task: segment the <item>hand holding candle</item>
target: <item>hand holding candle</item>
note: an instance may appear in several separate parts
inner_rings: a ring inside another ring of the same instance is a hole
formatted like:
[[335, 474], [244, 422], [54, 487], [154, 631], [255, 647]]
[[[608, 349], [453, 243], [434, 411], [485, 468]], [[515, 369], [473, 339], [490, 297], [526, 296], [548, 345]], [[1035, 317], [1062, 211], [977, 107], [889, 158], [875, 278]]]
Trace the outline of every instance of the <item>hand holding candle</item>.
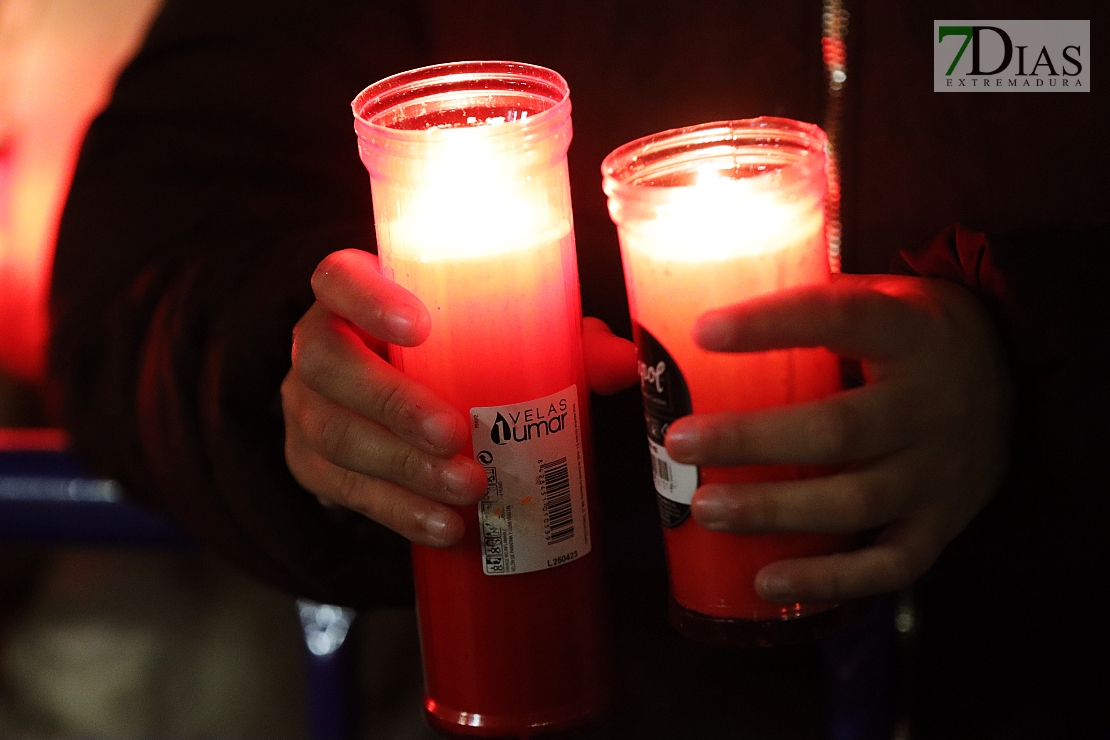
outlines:
[[[1009, 410], [1008, 379], [991, 321], [973, 297], [954, 286], [912, 278], [830, 276], [825, 258], [824, 207], [824, 134], [809, 124], [774, 118], [704, 124], [649, 136], [618, 148], [602, 166], [611, 214], [618, 228], [641, 359], [641, 382], [672, 590], [671, 621], [683, 634], [710, 642], [761, 645], [800, 639], [835, 623], [832, 604], [905, 586], [922, 573], [988, 500], [1002, 479]], [[868, 383], [864, 388], [842, 391], [834, 353], [861, 361]], [[875, 543], [850, 553], [860, 534], [884, 526]]]
[[741, 533], [802, 532], [858, 533], [881, 528], [873, 543], [855, 552], [782, 561], [764, 567], [756, 577], [756, 589], [764, 599], [781, 603], [842, 600], [904, 588], [925, 571], [944, 548], [986, 504], [1000, 484], [1005, 465], [1011, 409], [1010, 382], [994, 327], [984, 308], [968, 291], [945, 282], [912, 277], [837, 275], [830, 284], [802, 287], [704, 314], [695, 326], [694, 338], [700, 347], [714, 352], [750, 352], [793, 347], [823, 347], [861, 361], [868, 384], [818, 401], [783, 408], [691, 416], [674, 422], [665, 441], [668, 453], [679, 462], [700, 465], [842, 465], [841, 472], [822, 477], [782, 481], [713, 483], [700, 487], [692, 503], [692, 516], [708, 529]]
[[[312, 280], [317, 302], [295, 327], [293, 363], [283, 385], [287, 463], [299, 482], [324, 502], [353, 509], [416, 542], [432, 546], [448, 546], [460, 541], [466, 525], [451, 505], [473, 504], [486, 493], [486, 473], [471, 457], [459, 454], [467, 440], [465, 417], [422, 384], [394, 369], [385, 358], [387, 341], [406, 346], [419, 345], [427, 336], [430, 324], [427, 309], [415, 296], [380, 274], [377, 256], [354, 249], [334, 253], [321, 262]], [[595, 392], [614, 392], [635, 382], [635, 349], [632, 343], [614, 336], [600, 319], [586, 318], [583, 322], [583, 345], [588, 383]]]
[[317, 301], [294, 328], [293, 364], [282, 387], [286, 432], [286, 461], [297, 480], [322, 500], [354, 509], [411, 540], [433, 546], [446, 546], [458, 541], [465, 531], [461, 517], [446, 504], [473, 505], [486, 491], [485, 472], [472, 458], [459, 454], [468, 440], [465, 417], [421, 384], [392, 367], [383, 356], [386, 342], [415, 346], [426, 338], [430, 324], [427, 310], [418, 299], [380, 274], [377, 257], [355, 249], [331, 254], [318, 268], [312, 281]]

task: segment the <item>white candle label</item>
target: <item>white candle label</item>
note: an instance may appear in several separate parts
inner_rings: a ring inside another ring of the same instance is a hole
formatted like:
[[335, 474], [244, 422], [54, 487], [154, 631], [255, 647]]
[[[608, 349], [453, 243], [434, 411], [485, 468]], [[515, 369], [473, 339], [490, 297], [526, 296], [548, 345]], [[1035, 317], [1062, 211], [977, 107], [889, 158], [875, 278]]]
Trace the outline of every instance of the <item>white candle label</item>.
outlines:
[[692, 413], [692, 406], [687, 384], [677, 364], [663, 346], [642, 326], [636, 325], [634, 329], [639, 359], [638, 363], [648, 436], [649, 449], [652, 457], [653, 477], [661, 519], [664, 527], [677, 527], [689, 517], [689, 505], [700, 481], [697, 466], [678, 463], [669, 457], [664, 447], [665, 433], [674, 420]]
[[[670, 458], [664, 446], [649, 437], [648, 441], [652, 460], [654, 485], [658, 494], [670, 502], [688, 507], [698, 486], [698, 470], [696, 466], [679, 463]], [[680, 512], [684, 521], [686, 512]], [[664, 519], [669, 518], [664, 514]]]
[[576, 384], [567, 389], [533, 401], [503, 406], [471, 408], [474, 455], [487, 473], [487, 493], [478, 506], [484, 572], [489, 576], [525, 573], [564, 565], [587, 554], [591, 549], [577, 391]]

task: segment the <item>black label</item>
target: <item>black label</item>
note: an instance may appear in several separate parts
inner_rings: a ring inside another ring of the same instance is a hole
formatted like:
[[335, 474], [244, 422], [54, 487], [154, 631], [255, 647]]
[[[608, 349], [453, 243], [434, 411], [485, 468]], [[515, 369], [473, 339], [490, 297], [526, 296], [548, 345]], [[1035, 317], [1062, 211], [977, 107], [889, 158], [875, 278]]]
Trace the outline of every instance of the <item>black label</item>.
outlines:
[[[638, 365], [648, 438], [659, 445], [663, 445], [666, 432], [671, 423], [680, 417], [692, 414], [692, 405], [687, 384], [677, 364], [659, 341], [640, 325], [634, 324], [633, 329], [638, 352]], [[657, 500], [663, 527], [677, 527], [689, 517], [689, 506], [666, 498], [657, 493]], [[663, 464], [661, 460], [653, 464]]]

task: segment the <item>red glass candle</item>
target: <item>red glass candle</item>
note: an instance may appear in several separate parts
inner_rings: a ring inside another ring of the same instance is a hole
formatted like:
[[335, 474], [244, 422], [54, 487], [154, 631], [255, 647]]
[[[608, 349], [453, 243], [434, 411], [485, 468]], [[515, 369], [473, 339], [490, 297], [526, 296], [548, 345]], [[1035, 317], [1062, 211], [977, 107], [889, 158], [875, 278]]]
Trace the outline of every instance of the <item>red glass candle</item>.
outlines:
[[566, 160], [571, 134], [569, 91], [563, 78], [548, 69], [506, 62], [473, 62], [434, 66], [390, 77], [364, 90], [353, 103], [361, 156], [370, 173], [380, 257], [384, 272], [423, 300], [432, 315], [431, 335], [418, 347], [390, 347], [391, 361], [470, 417], [473, 455], [486, 469], [490, 487], [479, 506], [459, 509], [468, 526], [463, 542], [448, 549], [413, 546], [418, 615], [424, 663], [427, 719], [439, 731], [460, 736], [523, 737], [575, 727], [603, 713], [612, 683], [591, 478], [588, 401], [581, 347], [581, 312]]
[[667, 426], [677, 418], [692, 413], [751, 410], [818, 399], [840, 389], [837, 359], [825, 349], [798, 349], [748, 354], [707, 352], [696, 346], [690, 333], [696, 318], [704, 312], [788, 287], [825, 281], [830, 277], [824, 218], [826, 138], [818, 127], [784, 119], [766, 118], [708, 124], [664, 132], [629, 143], [613, 152], [602, 166], [611, 215], [618, 228], [632, 317], [639, 352], [643, 395], [671, 584], [671, 621], [679, 630], [697, 639], [738, 644], [766, 644], [790, 638], [798, 618], [827, 610], [830, 604], [773, 605], [756, 596], [754, 574], [771, 561], [832, 552], [846, 544], [842, 537], [810, 534], [737, 535], [706, 530], [689, 516], [689, 504], [699, 483], [788, 479], [813, 473], [795, 466], [695, 467], [671, 461], [663, 445]]

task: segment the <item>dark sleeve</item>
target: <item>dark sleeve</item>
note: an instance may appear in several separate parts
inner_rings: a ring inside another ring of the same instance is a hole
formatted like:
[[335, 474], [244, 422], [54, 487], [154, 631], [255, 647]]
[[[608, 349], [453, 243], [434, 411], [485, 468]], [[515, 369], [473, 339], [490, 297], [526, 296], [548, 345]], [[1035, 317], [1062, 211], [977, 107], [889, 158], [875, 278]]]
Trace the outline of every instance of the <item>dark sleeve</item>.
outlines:
[[[1110, 441], [1107, 431], [1110, 330], [1110, 297], [1103, 270], [1110, 245], [1110, 228], [1103, 226], [1054, 226], [989, 235], [959, 226], [951, 227], [925, 248], [900, 254], [895, 268], [903, 272], [946, 279], [966, 286], [981, 297], [995, 319], [1013, 373], [1016, 405], [1010, 467], [1001, 489], [915, 587], [918, 615], [910, 684], [923, 737], [1047, 737], [1060, 733], [1104, 736], [1107, 724], [1094, 693], [1107, 643], [1102, 614], [1088, 605], [1104, 603], [1108, 593], [1105, 567], [1110, 558], [1105, 460]], [[1093, 722], [1103, 730], [1089, 733]]]
[[[407, 543], [369, 520], [344, 512], [327, 511], [297, 485], [285, 466], [279, 388], [289, 365], [292, 326], [313, 301], [308, 278], [323, 255], [343, 247], [374, 248], [369, 181], [358, 160], [348, 103], [363, 85], [415, 63], [421, 24], [400, 2], [383, 11], [371, 3], [327, 3], [327, 14], [290, 2], [171, 2], [151, 30], [143, 49], [121, 76], [109, 108], [93, 123], [82, 150], [59, 232], [52, 295], [51, 373], [59, 410], [79, 452], [96, 471], [117, 478], [130, 495], [167, 513], [216, 552], [269, 584], [318, 600], [360, 606], [408, 602], [411, 592]], [[362, 42], [373, 33], [382, 38], [372, 49]]]
[[1017, 423], [1014, 442], [1015, 466], [1040, 465], [1049, 459], [1066, 467], [1063, 476], [1087, 474], [1106, 442], [1104, 418], [1110, 396], [1105, 382], [1110, 335], [1105, 318], [1110, 312], [1110, 297], [1102, 267], [1110, 250], [1110, 224], [1080, 226], [1049, 226], [991, 235], [957, 225], [948, 228], [930, 244], [918, 250], [903, 251], [896, 257], [894, 271], [954, 281], [972, 290], [984, 301], [998, 328], [1017, 385]]

